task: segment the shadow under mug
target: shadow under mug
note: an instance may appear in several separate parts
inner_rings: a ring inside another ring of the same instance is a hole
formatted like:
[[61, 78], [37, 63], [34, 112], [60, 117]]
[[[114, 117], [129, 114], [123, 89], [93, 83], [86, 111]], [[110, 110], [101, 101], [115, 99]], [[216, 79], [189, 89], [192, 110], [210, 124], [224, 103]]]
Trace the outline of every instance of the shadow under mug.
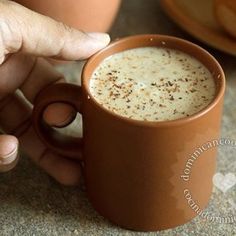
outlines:
[[[83, 69], [81, 87], [70, 84], [56, 84], [47, 88], [38, 95], [34, 108], [33, 115], [34, 127], [38, 135], [49, 148], [58, 153], [72, 158], [79, 155], [84, 162], [84, 171], [88, 197], [96, 210], [101, 214], [116, 224], [129, 229], [144, 231], [151, 231], [171, 228], [185, 223], [199, 214], [190, 206], [189, 197], [196, 202], [200, 210], [206, 207], [210, 198], [212, 190], [212, 180], [216, 166], [216, 146], [204, 152], [190, 164], [189, 159], [196, 149], [209, 141], [219, 138], [222, 108], [225, 86], [225, 77], [222, 69], [218, 63], [208, 52], [196, 45], [178, 38], [161, 35], [137, 35], [118, 40], [96, 54], [89, 59]], [[195, 57], [205, 65], [213, 75], [216, 86], [216, 94], [214, 99], [206, 108], [191, 116], [171, 121], [151, 122], [134, 120], [120, 116], [104, 108], [94, 99], [89, 90], [89, 81], [93, 72], [102, 60], [115, 53], [134, 48], [147, 46], [164, 47], [180, 50]], [[83, 138], [75, 138], [62, 135], [44, 123], [42, 118], [43, 112], [48, 105], [56, 102], [68, 103], [73, 106], [82, 114], [83, 124]], [[186, 166], [190, 167], [188, 171], [189, 179], [183, 177], [186, 173]], [[188, 189], [188, 198], [185, 196]]]

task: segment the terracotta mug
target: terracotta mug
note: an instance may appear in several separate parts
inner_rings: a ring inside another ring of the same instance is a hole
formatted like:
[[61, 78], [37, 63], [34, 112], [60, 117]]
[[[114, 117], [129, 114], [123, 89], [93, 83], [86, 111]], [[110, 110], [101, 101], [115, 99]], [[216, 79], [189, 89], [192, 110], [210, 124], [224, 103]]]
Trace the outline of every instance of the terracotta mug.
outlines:
[[100, 1], [94, 0], [49, 0], [45, 1], [31, 0], [14, 0], [17, 2], [35, 11], [45, 15], [49, 16], [70, 26], [79, 29], [86, 31], [98, 31], [105, 32], [109, 30], [116, 16], [120, 6], [121, 0], [104, 0]]
[[[80, 155], [84, 163], [84, 172], [88, 196], [95, 209], [101, 214], [116, 224], [129, 229], [144, 231], [160, 230], [174, 227], [186, 223], [198, 214], [190, 207], [184, 191], [188, 189], [193, 199], [195, 199], [201, 209], [206, 207], [210, 198], [212, 190], [212, 179], [216, 166], [216, 147], [202, 153], [192, 166], [191, 173], [191, 180], [185, 181], [181, 177], [190, 155], [196, 148], [210, 140], [217, 139], [219, 135], [223, 100], [225, 87], [225, 79], [224, 74], [219, 64], [208, 52], [196, 45], [184, 40], [174, 37], [158, 35], [139, 35], [118, 40], [99, 52], [88, 60], [83, 70], [81, 87], [69, 84], [57, 84], [49, 87], [40, 93], [36, 100], [33, 115], [34, 126], [37, 133], [44, 143], [57, 153], [71, 157]], [[205, 65], [211, 72], [214, 78], [216, 86], [216, 95], [212, 102], [203, 110], [191, 116], [177, 120], [157, 122], [138, 121], [122, 117], [104, 108], [94, 99], [89, 90], [89, 81], [93, 72], [102, 60], [118, 52], [133, 48], [146, 46], [166, 47], [180, 50], [195, 57]], [[48, 105], [55, 102], [63, 102], [71, 104], [83, 115], [83, 139], [68, 137], [58, 133], [43, 122], [42, 116], [43, 112]]]

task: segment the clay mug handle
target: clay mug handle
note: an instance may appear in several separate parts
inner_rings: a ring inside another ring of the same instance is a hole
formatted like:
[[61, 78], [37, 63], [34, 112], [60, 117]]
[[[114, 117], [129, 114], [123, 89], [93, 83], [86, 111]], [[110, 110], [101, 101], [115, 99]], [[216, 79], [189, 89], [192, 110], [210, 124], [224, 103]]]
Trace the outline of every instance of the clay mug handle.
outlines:
[[37, 134], [44, 144], [53, 151], [59, 154], [70, 158], [74, 158], [82, 160], [82, 138], [78, 138], [66, 135], [59, 132], [54, 129], [45, 123], [43, 119], [43, 113], [47, 106], [51, 104], [60, 102], [68, 104], [74, 107], [77, 111], [81, 113], [82, 97], [82, 90], [79, 86], [71, 84], [62, 83], [58, 83], [50, 86], [43, 90], [39, 94], [36, 98], [34, 107], [32, 115], [32, 122], [35, 130]]

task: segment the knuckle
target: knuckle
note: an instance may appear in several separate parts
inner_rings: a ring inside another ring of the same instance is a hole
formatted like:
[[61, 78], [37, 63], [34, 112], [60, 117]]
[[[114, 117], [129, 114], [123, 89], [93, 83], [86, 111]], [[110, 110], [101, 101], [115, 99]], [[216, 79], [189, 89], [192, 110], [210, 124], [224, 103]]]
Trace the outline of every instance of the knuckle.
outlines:
[[73, 30], [74, 29], [62, 22], [58, 22], [59, 28], [59, 30], [60, 28], [63, 34], [66, 32], [67, 33], [71, 33]]
[[18, 20], [14, 12], [14, 8], [7, 6], [12, 4], [10, 3], [4, 3], [9, 1], [3, 1], [2, 6], [0, 5], [1, 10], [0, 11], [0, 48], [1, 50], [0, 59], [7, 55], [7, 54], [16, 52], [17, 51], [22, 47], [22, 38]]
[[63, 54], [66, 43], [68, 39], [69, 37], [70, 39], [70, 35], [72, 31], [72, 28], [65, 24], [61, 22], [58, 22], [58, 33], [59, 35], [58, 39], [60, 40], [58, 50], [58, 52], [56, 52], [56, 55], [60, 57]]

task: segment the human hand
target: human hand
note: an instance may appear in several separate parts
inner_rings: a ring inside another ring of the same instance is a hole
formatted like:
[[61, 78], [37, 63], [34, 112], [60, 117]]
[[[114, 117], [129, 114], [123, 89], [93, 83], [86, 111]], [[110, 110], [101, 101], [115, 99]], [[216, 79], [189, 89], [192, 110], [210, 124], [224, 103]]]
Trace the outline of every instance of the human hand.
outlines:
[[[110, 39], [107, 34], [99, 33], [84, 33], [68, 27], [61, 23], [57, 22], [50, 18], [36, 13], [14, 2], [5, 0], [0, 0], [0, 104], [0, 125], [2, 130], [9, 135], [4, 134], [0, 136], [0, 172], [11, 170], [16, 165], [18, 157], [17, 154], [19, 144], [23, 151], [31, 157], [33, 161], [41, 167], [54, 178], [62, 184], [71, 185], [75, 185], [79, 183], [81, 171], [79, 162], [53, 153], [39, 140], [31, 124], [31, 106], [20, 96], [15, 92], [18, 88], [32, 105], [36, 96], [42, 89], [54, 83], [64, 82], [63, 76], [54, 69], [43, 57], [47, 57], [66, 60], [78, 60], [87, 58], [104, 47], [109, 43]], [[71, 121], [74, 116], [75, 112], [72, 107], [64, 104], [52, 104], [46, 111], [44, 115], [45, 120], [50, 124], [56, 126], [63, 126]]]

